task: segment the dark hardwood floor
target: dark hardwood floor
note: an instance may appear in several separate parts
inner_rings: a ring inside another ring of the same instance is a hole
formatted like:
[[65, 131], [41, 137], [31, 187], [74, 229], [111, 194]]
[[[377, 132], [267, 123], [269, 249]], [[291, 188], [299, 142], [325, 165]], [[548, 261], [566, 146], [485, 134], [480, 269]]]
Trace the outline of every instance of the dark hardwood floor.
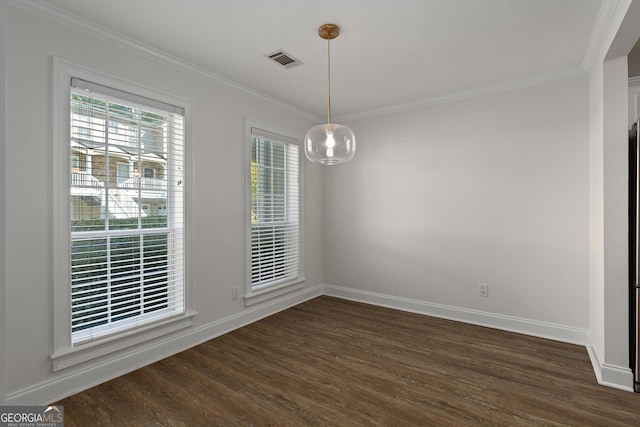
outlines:
[[640, 426], [640, 395], [598, 385], [585, 348], [578, 346], [327, 297], [320, 297], [58, 402], [64, 406], [65, 426], [303, 426], [307, 425], [348, 426], [372, 425], [381, 426]]

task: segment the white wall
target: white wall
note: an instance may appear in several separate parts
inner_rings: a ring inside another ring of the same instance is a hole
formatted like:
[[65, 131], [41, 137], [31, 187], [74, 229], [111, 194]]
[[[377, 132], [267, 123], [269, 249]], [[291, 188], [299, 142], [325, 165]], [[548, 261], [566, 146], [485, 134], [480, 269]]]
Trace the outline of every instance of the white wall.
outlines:
[[591, 276], [591, 322], [592, 339], [589, 345], [595, 357], [594, 366], [600, 383], [632, 390], [632, 373], [629, 367], [629, 323], [628, 256], [628, 138], [629, 96], [627, 56], [622, 56], [600, 62], [593, 67], [590, 78], [592, 84], [590, 88], [592, 132], [590, 146], [597, 163], [592, 171], [592, 176], [599, 184], [592, 188], [592, 197], [601, 205], [593, 204], [592, 218], [601, 239], [592, 240], [591, 254], [597, 254], [598, 275]]
[[[604, 361], [605, 338], [604, 289], [604, 158], [603, 125], [603, 65], [601, 61], [595, 63], [591, 70], [589, 77], [589, 139], [590, 161], [589, 190], [590, 188], [589, 206], [590, 272], [589, 276], [590, 292], [590, 339], [589, 348], [591, 349], [592, 357], [597, 359], [596, 365], [601, 365]], [[601, 367], [596, 367], [596, 372], [601, 371]]]
[[627, 176], [628, 163], [627, 152], [628, 82], [626, 57], [640, 36], [640, 28], [637, 24], [640, 17], [640, 1], [621, 0], [609, 4], [608, 21], [593, 46], [593, 63], [589, 68], [590, 172], [590, 333], [588, 347], [596, 375], [600, 383], [632, 391], [633, 378], [629, 366], [628, 281], [628, 223]]
[[[450, 317], [468, 320], [470, 312], [480, 324], [506, 320], [503, 328], [531, 331], [526, 322], [555, 326], [539, 334], [584, 343], [589, 325], [589, 296], [588, 217], [589, 207], [588, 82], [586, 76], [351, 122], [357, 136], [358, 152], [353, 162], [326, 170], [324, 178], [324, 251], [326, 283], [341, 288], [334, 292], [360, 299], [376, 299], [390, 305], [425, 308], [424, 312], [440, 311]], [[478, 282], [489, 284], [489, 298], [478, 297]], [[580, 332], [569, 337], [562, 333], [574, 330]]]
[[[2, 300], [6, 310], [6, 339], [7, 401], [12, 404], [35, 404], [51, 401], [195, 344], [225, 330], [256, 319], [321, 292], [322, 274], [321, 230], [321, 168], [306, 164], [305, 193], [305, 224], [306, 288], [288, 298], [245, 309], [241, 300], [231, 301], [231, 287], [243, 287], [245, 266], [244, 173], [245, 116], [302, 134], [313, 124], [310, 118], [175, 66], [169, 66], [121, 46], [103, 41], [10, 5], [5, 31], [7, 40], [7, 95], [6, 136], [6, 245], [6, 300]], [[52, 350], [52, 252], [51, 201], [48, 191], [51, 178], [51, 55], [133, 82], [137, 82], [193, 101], [194, 109], [195, 185], [188, 197], [195, 201], [195, 241], [194, 278], [196, 309], [195, 325], [185, 333], [150, 342], [136, 348], [136, 353], [124, 352], [53, 374], [49, 357]]]
[[620, 57], [604, 63], [604, 169], [604, 234], [605, 290], [604, 298], [605, 320], [605, 363], [610, 366], [615, 366], [629, 373], [629, 342], [628, 327], [620, 325], [628, 325], [628, 279], [629, 275], [628, 250], [628, 104], [627, 57]]
[[595, 63], [590, 74], [590, 145], [591, 162], [590, 177], [590, 321], [590, 337], [588, 346], [599, 383], [631, 390], [632, 375], [629, 367], [628, 286], [628, 161], [627, 135], [628, 107], [627, 57]]

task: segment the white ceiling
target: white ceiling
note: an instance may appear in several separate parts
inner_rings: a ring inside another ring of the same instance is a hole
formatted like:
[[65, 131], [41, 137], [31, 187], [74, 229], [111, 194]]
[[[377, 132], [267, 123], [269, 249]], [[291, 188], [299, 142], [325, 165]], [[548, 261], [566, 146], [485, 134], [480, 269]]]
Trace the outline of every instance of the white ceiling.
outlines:
[[[197, 0], [46, 0], [44, 2], [197, 66], [321, 117], [326, 114], [326, 42], [317, 36], [317, 27], [328, 22], [338, 24], [342, 31], [340, 37], [332, 42], [332, 105], [334, 117], [350, 116], [427, 100], [472, 89], [541, 74], [554, 73], [581, 68], [602, 0]], [[288, 70], [280, 68], [262, 56], [282, 48], [305, 63]]]

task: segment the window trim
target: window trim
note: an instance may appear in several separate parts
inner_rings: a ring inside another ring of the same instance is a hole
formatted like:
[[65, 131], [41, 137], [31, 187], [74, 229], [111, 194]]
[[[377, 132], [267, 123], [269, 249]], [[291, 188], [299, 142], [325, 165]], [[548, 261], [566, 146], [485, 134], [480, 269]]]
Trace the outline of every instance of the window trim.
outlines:
[[[193, 325], [193, 318], [197, 313], [194, 309], [192, 276], [194, 269], [194, 241], [192, 229], [194, 210], [190, 195], [194, 184], [194, 146], [191, 142], [192, 128], [192, 101], [176, 97], [154, 89], [107, 75], [103, 73], [51, 56], [52, 63], [53, 93], [51, 106], [53, 131], [52, 168], [53, 172], [49, 192], [52, 196], [52, 229], [53, 258], [51, 263], [53, 283], [52, 304], [53, 347], [50, 358], [56, 371], [118, 351], [124, 350]], [[185, 311], [182, 315], [90, 342], [73, 345], [71, 335], [70, 254], [70, 197], [69, 193], [70, 179], [70, 155], [69, 150], [70, 128], [70, 84], [72, 76], [163, 102], [184, 108], [184, 162], [185, 166], [184, 211], [184, 293]]]
[[[280, 128], [264, 122], [246, 117], [245, 122], [245, 221], [246, 226], [245, 235], [245, 290], [243, 298], [245, 306], [249, 306], [304, 288], [303, 282], [306, 281], [304, 270], [304, 166], [302, 151], [302, 134], [291, 130]], [[251, 178], [252, 142], [253, 128], [259, 129], [262, 136], [270, 137], [281, 142], [297, 144], [299, 149], [298, 156], [299, 192], [299, 231], [298, 242], [299, 246], [298, 277], [284, 282], [277, 282], [272, 285], [253, 291], [251, 276], [252, 259], [251, 254], [252, 240], [251, 189]]]

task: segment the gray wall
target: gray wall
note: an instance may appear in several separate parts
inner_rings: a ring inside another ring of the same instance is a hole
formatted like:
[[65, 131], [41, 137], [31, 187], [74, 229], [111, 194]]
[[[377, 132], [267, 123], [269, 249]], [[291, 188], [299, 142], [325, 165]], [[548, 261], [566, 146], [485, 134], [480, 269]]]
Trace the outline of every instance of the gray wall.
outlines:
[[628, 73], [629, 77], [635, 77], [640, 76], [640, 41], [639, 39], [628, 56]]
[[[325, 282], [343, 288], [340, 292], [355, 295], [377, 294], [379, 298], [414, 306], [447, 307], [450, 316], [464, 318], [469, 310], [536, 323], [550, 323], [566, 329], [576, 328], [586, 333], [589, 326], [588, 247], [589, 160], [588, 141], [588, 78], [581, 77], [351, 122], [358, 139], [358, 156], [350, 163], [326, 170], [324, 177]], [[489, 298], [478, 297], [478, 282], [489, 284]]]
[[[3, 131], [5, 128], [6, 99], [5, 94], [6, 89], [5, 68], [5, 59], [6, 35], [2, 28], [6, 27], [7, 20], [6, 13], [6, 2], [2, 1], [0, 4], [0, 182], [5, 182], [5, 132]], [[5, 185], [0, 185], [0, 272], [5, 272], [5, 257], [6, 251], [5, 231], [6, 227], [5, 214]], [[6, 288], [5, 275], [0, 273], [0, 354], [4, 355], [6, 350], [5, 329], [6, 322], [5, 311], [5, 292]], [[4, 404], [6, 395], [5, 380], [5, 372], [6, 364], [1, 360], [4, 360], [4, 356], [0, 360], [0, 405]]]
[[628, 69], [629, 77], [635, 77], [640, 76], [640, 55], [636, 55], [632, 56], [629, 56], [628, 59], [629, 63], [628, 64]]
[[628, 309], [628, 181], [626, 174], [628, 167], [627, 138], [628, 97], [629, 93], [627, 56], [640, 37], [640, 2], [625, 1], [604, 5], [610, 7], [609, 22], [598, 42], [593, 47], [593, 64], [589, 65], [590, 183], [590, 325], [588, 349], [598, 382], [632, 391], [633, 380], [628, 357], [629, 334]]
[[[178, 67], [166, 65], [121, 46], [94, 38], [52, 21], [9, 5], [6, 31], [7, 39], [7, 95], [6, 144], [6, 211], [7, 228], [6, 287], [6, 351], [2, 359], [6, 362], [8, 403], [42, 403], [136, 368], [164, 355], [177, 352], [229, 327], [255, 320], [287, 305], [286, 301], [278, 305], [245, 309], [242, 300], [231, 301], [231, 287], [245, 285], [245, 170], [244, 166], [245, 116], [303, 134], [307, 128], [316, 123], [310, 118]], [[134, 82], [194, 101], [194, 131], [191, 137], [196, 151], [195, 168], [195, 184], [186, 197], [195, 202], [195, 252], [193, 278], [196, 316], [195, 325], [184, 333], [149, 342], [135, 349], [54, 373], [49, 358], [52, 348], [52, 239], [50, 182], [52, 140], [51, 131], [51, 59], [52, 55], [128, 81]], [[322, 283], [321, 222], [321, 168], [306, 164], [305, 220], [306, 289], [298, 293], [302, 295]]]

